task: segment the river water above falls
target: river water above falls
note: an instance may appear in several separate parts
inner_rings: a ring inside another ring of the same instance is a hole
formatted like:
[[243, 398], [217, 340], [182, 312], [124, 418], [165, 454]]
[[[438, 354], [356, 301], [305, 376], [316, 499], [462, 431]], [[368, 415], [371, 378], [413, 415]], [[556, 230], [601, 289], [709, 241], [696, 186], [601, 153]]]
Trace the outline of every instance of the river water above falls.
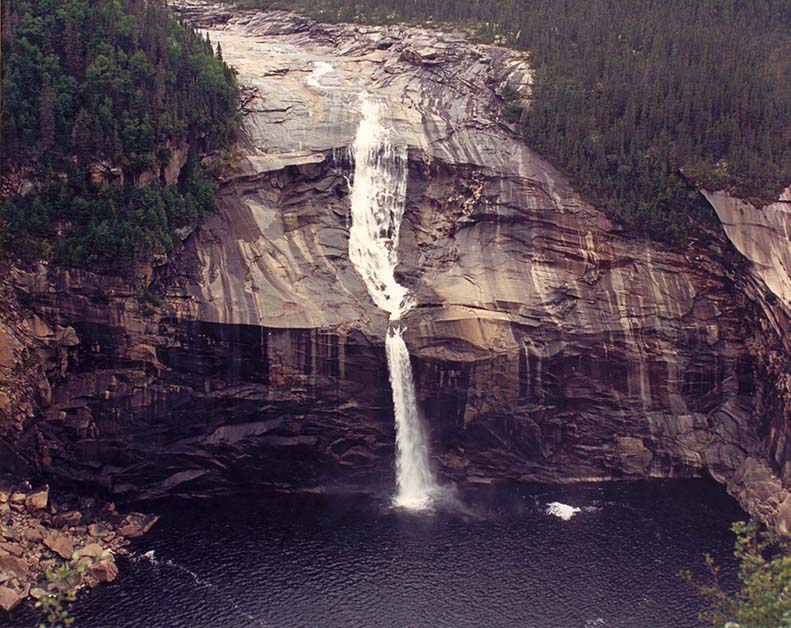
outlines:
[[[732, 573], [730, 522], [744, 515], [719, 486], [707, 481], [658, 481], [654, 482], [571, 486], [474, 487], [466, 489], [459, 498], [467, 507], [455, 512], [413, 513], [390, 507], [389, 494], [378, 498], [356, 495], [338, 496], [294, 495], [162, 507], [162, 521], [135, 545], [136, 557], [122, 565], [120, 580], [89, 593], [76, 609], [78, 628], [498, 628], [675, 628], [696, 626], [695, 617], [700, 602], [695, 593], [676, 576], [680, 569], [701, 569], [703, 552], [709, 551], [724, 568], [726, 580]], [[567, 521], [546, 512], [553, 501], [581, 509]]]

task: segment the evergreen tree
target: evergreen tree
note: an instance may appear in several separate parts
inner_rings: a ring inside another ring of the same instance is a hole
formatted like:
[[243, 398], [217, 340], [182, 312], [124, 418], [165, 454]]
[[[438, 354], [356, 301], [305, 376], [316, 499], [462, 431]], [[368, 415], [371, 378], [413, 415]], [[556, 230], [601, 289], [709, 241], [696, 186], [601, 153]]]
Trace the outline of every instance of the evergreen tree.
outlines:
[[[0, 199], [0, 240], [4, 249], [27, 261], [45, 257], [66, 265], [77, 265], [108, 272], [127, 272], [154, 251], [169, 251], [173, 245], [172, 231], [211, 210], [211, 199], [202, 201], [187, 218], [180, 207], [211, 185], [198, 165], [172, 186], [162, 187], [159, 174], [171, 158], [170, 145], [187, 144], [196, 152], [228, 147], [238, 125], [238, 89], [235, 74], [215, 56], [213, 47], [196, 31], [176, 21], [163, 3], [143, 0], [13, 0], [1, 0], [0, 12], [3, 46], [1, 83], [3, 109], [0, 121], [0, 171], [24, 168], [34, 173], [44, 186], [20, 198]], [[147, 171], [155, 181], [145, 192], [133, 187]], [[104, 172], [103, 181], [92, 182], [90, 171]]]
[[53, 147], [55, 140], [55, 111], [54, 96], [51, 83], [50, 75], [45, 73], [42, 80], [41, 95], [39, 110], [39, 144], [43, 155]]

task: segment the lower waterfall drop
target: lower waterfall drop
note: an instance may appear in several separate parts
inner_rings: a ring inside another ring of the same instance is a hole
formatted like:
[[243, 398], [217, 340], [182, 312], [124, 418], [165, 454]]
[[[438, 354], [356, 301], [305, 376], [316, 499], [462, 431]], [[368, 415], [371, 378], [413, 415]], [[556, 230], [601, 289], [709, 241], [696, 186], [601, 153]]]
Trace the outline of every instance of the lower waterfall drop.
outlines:
[[397, 282], [394, 275], [401, 222], [405, 206], [407, 171], [407, 151], [405, 146], [393, 143], [391, 131], [382, 124], [382, 106], [366, 93], [361, 98], [362, 119], [358, 127], [353, 147], [354, 173], [351, 195], [350, 259], [362, 278], [375, 304], [390, 314], [390, 323], [385, 342], [396, 424], [396, 456], [397, 492], [393, 505], [412, 510], [421, 510], [430, 506], [438, 490], [430, 468], [426, 437], [417, 408], [414, 380], [408, 350], [403, 338], [403, 328], [397, 321], [412, 305], [408, 290]]
[[435, 482], [430, 469], [428, 452], [424, 430], [417, 409], [414, 382], [409, 353], [403, 338], [401, 327], [390, 326], [386, 340], [386, 349], [396, 422], [397, 470], [397, 494], [394, 502], [396, 506], [418, 510], [428, 506], [437, 492]]

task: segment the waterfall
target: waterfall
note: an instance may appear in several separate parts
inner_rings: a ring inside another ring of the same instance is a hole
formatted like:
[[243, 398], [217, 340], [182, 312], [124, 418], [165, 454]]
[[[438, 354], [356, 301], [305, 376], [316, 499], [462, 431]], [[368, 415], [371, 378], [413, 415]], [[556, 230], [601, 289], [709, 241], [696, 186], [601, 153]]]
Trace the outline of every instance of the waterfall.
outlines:
[[430, 469], [426, 438], [417, 408], [414, 382], [408, 350], [402, 336], [401, 326], [391, 328], [388, 332], [386, 340], [386, 350], [396, 419], [397, 473], [397, 493], [394, 503], [398, 506], [410, 509], [422, 509], [429, 505], [436, 492], [436, 486]]
[[397, 282], [394, 275], [401, 222], [404, 214], [407, 176], [407, 148], [392, 141], [392, 131], [382, 124], [382, 106], [366, 93], [361, 96], [362, 118], [353, 144], [354, 174], [351, 196], [351, 220], [349, 250], [350, 259], [362, 278], [375, 304], [390, 314], [390, 323], [385, 342], [396, 424], [396, 453], [397, 493], [393, 503], [400, 507], [417, 510], [429, 507], [437, 489], [430, 467], [426, 438], [417, 408], [414, 380], [408, 350], [403, 339], [403, 328], [398, 320], [413, 305], [408, 290]]
[[351, 197], [351, 220], [349, 249], [350, 259], [362, 277], [376, 305], [390, 314], [391, 320], [396, 320], [409, 308], [408, 291], [395, 280], [394, 271], [397, 264], [397, 248], [405, 202], [407, 169], [406, 147], [392, 143], [389, 130], [381, 123], [381, 105], [365, 94], [361, 99], [363, 116], [358, 128], [353, 147], [354, 173]]

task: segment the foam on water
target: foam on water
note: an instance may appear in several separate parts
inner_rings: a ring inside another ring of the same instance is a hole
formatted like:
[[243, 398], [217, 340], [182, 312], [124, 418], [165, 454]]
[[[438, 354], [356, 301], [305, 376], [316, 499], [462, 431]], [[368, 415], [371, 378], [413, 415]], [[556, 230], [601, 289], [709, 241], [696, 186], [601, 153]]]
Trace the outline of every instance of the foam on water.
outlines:
[[577, 513], [581, 512], [581, 508], [575, 507], [559, 502], [551, 502], [547, 504], [546, 514], [555, 516], [565, 521], [571, 520]]
[[218, 595], [231, 608], [239, 615], [258, 628], [270, 628], [266, 624], [262, 623], [259, 619], [242, 609], [235, 599], [222, 591], [212, 583], [202, 578], [196, 573], [190, 569], [170, 559], [158, 559], [154, 550], [149, 550], [142, 554], [132, 557], [133, 562], [145, 561], [151, 564], [155, 568], [169, 568], [181, 573], [189, 577], [194, 585]]

